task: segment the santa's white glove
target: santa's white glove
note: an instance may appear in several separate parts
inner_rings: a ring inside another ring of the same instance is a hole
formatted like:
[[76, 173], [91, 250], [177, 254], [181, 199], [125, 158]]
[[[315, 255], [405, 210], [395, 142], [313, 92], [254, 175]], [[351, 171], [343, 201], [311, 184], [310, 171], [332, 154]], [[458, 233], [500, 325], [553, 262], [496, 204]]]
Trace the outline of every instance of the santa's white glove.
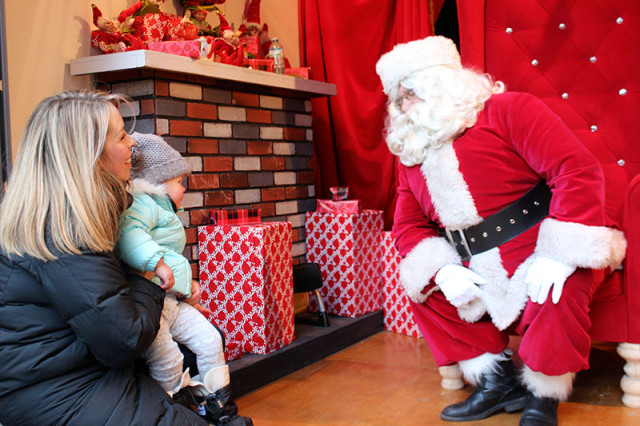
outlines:
[[439, 287], [447, 299], [453, 306], [458, 307], [465, 305], [481, 295], [482, 291], [475, 284], [483, 284], [487, 282], [484, 278], [465, 267], [459, 265], [449, 264], [441, 268], [435, 276], [435, 282]]
[[528, 295], [532, 302], [541, 304], [544, 303], [552, 286], [553, 286], [552, 295], [552, 303], [557, 304], [560, 299], [565, 281], [577, 268], [546, 257], [538, 257], [533, 262], [528, 269], [525, 281], [528, 287]]

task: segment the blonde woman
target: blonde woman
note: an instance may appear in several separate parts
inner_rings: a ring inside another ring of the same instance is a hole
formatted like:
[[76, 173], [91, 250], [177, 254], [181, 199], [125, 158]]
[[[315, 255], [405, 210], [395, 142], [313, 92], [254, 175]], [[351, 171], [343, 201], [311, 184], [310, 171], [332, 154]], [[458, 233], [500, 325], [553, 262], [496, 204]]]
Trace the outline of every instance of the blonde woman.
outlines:
[[95, 92], [67, 92], [43, 100], [36, 108], [28, 122], [20, 143], [14, 167], [0, 209], [0, 422], [6, 426], [20, 424], [206, 424], [193, 411], [174, 403], [153, 380], [134, 370], [133, 362], [153, 340], [158, 329], [164, 291], [138, 275], [125, 276], [113, 251], [118, 235], [118, 220], [128, 204], [127, 182], [130, 178], [131, 150], [135, 143], [127, 133], [116, 105], [123, 99], [119, 96]]

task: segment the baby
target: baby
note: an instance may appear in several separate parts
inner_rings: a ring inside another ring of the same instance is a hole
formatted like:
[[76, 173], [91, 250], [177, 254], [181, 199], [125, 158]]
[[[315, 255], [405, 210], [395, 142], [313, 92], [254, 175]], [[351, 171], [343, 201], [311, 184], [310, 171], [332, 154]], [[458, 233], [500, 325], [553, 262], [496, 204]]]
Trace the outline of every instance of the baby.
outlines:
[[[201, 313], [207, 311], [199, 305], [199, 284], [192, 280], [191, 266], [182, 253], [185, 247], [186, 235], [182, 224], [176, 213], [181, 207], [185, 191], [182, 182], [190, 172], [190, 167], [181, 155], [157, 135], [134, 133], [132, 137], [136, 143], [132, 150], [133, 203], [121, 218], [118, 248], [124, 262], [135, 270], [153, 272], [151, 280], [167, 291], [157, 337], [143, 355], [150, 369], [150, 374], [174, 399], [185, 398], [198, 407], [205, 418], [217, 424], [221, 415], [231, 415], [238, 424], [252, 424], [250, 419], [237, 416], [237, 407], [230, 399], [230, 381], [228, 367], [225, 362], [222, 335]], [[198, 369], [202, 383], [191, 381], [188, 371], [182, 372], [184, 357], [176, 342], [184, 343], [196, 356]]]

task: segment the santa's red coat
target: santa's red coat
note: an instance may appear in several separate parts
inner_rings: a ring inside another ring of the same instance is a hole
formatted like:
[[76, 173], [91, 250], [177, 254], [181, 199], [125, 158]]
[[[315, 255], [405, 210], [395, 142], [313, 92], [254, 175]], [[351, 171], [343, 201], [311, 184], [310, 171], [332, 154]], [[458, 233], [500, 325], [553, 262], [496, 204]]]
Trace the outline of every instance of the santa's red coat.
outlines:
[[[400, 267], [400, 280], [410, 298], [420, 304], [437, 290], [432, 279], [439, 269], [448, 263], [461, 264], [460, 257], [439, 231], [445, 227], [452, 230], [463, 229], [476, 224], [517, 200], [542, 179], [546, 181], [552, 192], [549, 215], [544, 221], [501, 246], [472, 257], [467, 266], [489, 281], [483, 288], [485, 295], [468, 306], [458, 309], [458, 315], [467, 323], [475, 323], [487, 312], [497, 330], [504, 330], [518, 319], [528, 301], [524, 276], [535, 256], [545, 256], [576, 267], [601, 270], [618, 265], [624, 256], [626, 245], [622, 233], [608, 226], [604, 211], [604, 181], [600, 164], [553, 112], [537, 98], [523, 93], [505, 93], [492, 96], [478, 117], [477, 123], [454, 141], [438, 149], [430, 149], [421, 165], [407, 167], [400, 165], [398, 195], [393, 228], [397, 247], [403, 258]], [[583, 283], [589, 289], [594, 283]]]

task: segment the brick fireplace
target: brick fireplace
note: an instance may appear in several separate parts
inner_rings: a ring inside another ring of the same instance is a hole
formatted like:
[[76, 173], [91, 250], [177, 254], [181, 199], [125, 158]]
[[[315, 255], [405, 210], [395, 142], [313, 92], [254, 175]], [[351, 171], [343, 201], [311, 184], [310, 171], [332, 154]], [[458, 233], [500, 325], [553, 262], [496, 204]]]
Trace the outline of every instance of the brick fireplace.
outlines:
[[[311, 97], [336, 94], [334, 85], [213, 63], [207, 63], [157, 52], [136, 51], [73, 60], [71, 64], [71, 74], [94, 74], [97, 88], [128, 95], [132, 100], [132, 108], [120, 107], [125, 122], [135, 123], [135, 131], [160, 134], [190, 162], [193, 172], [187, 179], [184, 210], [180, 215], [187, 232], [186, 258], [191, 259], [194, 273], [197, 277], [197, 226], [207, 223], [209, 210], [225, 208], [260, 208], [265, 221], [288, 221], [292, 223], [294, 264], [305, 258], [304, 212], [315, 209]], [[130, 67], [125, 60], [133, 56], [137, 61]]]

